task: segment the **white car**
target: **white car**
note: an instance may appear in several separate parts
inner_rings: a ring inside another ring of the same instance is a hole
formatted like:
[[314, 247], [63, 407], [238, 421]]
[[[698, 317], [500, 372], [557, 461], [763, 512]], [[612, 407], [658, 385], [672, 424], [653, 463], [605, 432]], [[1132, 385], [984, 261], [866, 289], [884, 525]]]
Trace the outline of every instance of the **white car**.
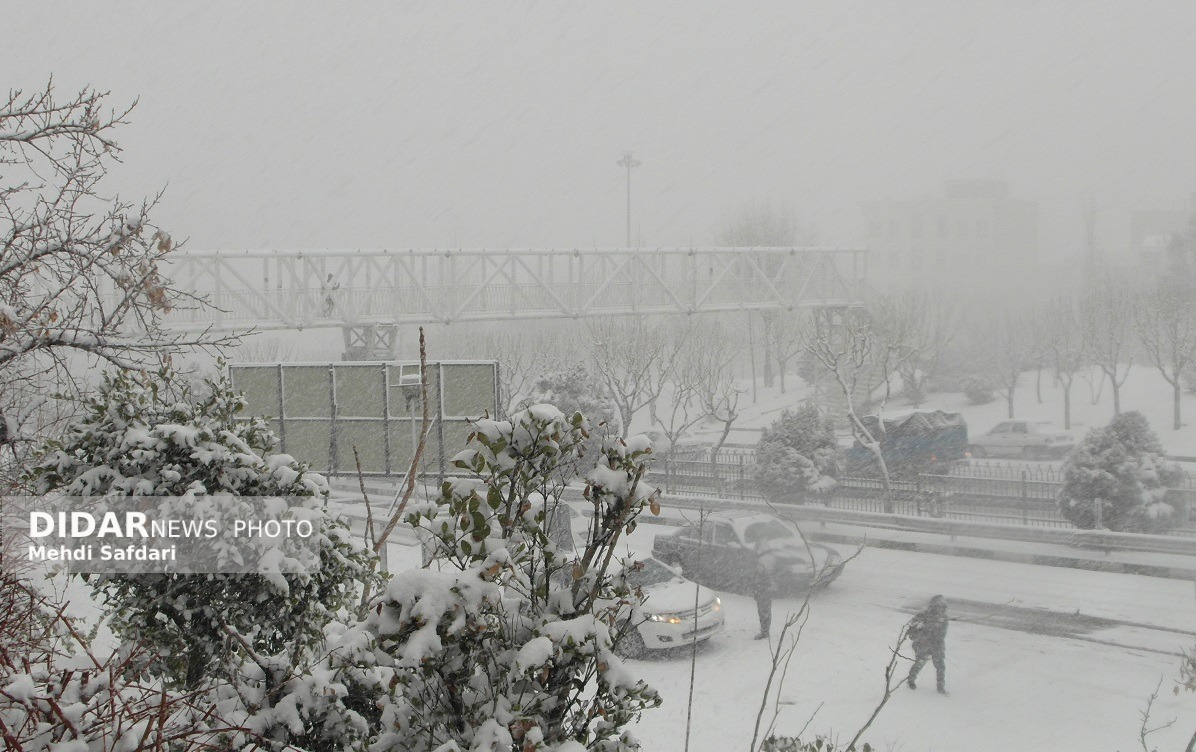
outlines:
[[675, 570], [650, 556], [627, 561], [627, 578], [632, 588], [640, 588], [646, 597], [641, 609], [645, 618], [637, 625], [629, 625], [617, 647], [617, 653], [626, 658], [640, 658], [649, 651], [681, 647], [695, 641], [705, 641], [724, 629], [724, 618], [721, 600], [709, 589], [687, 580]]
[[1050, 422], [1017, 420], [1010, 420], [999, 423], [988, 432], [973, 438], [969, 451], [973, 458], [998, 457], [1017, 457], [1034, 460], [1055, 459], [1065, 456], [1075, 447], [1075, 438], [1069, 433], [1055, 429]]

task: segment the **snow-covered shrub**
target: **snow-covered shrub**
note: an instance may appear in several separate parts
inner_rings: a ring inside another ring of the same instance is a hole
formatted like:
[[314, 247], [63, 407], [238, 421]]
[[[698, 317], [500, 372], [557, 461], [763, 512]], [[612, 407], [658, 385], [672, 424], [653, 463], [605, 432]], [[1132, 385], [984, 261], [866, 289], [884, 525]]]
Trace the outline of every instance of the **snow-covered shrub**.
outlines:
[[217, 748], [219, 740], [231, 729], [204, 698], [164, 688], [159, 681], [145, 679], [134, 670], [141, 658], [139, 645], [122, 654], [101, 654], [93, 650], [79, 628], [63, 614], [63, 605], [53, 602], [28, 583], [6, 573], [0, 575], [0, 727], [7, 752], [41, 752], [45, 750], [152, 750], [185, 752]]
[[1166, 489], [1177, 485], [1182, 479], [1182, 470], [1174, 463], [1164, 460], [1164, 451], [1157, 436], [1140, 413], [1128, 411], [1115, 417], [1108, 426], [1090, 430], [1063, 465], [1064, 480], [1058, 501], [1061, 514], [1079, 528], [1091, 529], [1096, 526], [1095, 504], [1100, 503], [1102, 526], [1114, 531], [1157, 532], [1166, 530], [1175, 523], [1176, 509], [1168, 502]]
[[61, 440], [49, 441], [31, 474], [36, 492], [104, 498], [109, 510], [140, 503], [134, 497], [156, 497], [157, 513], [163, 519], [194, 519], [212, 509], [214, 497], [228, 505], [243, 497], [285, 497], [312, 522], [315, 533], [304, 544], [319, 552], [318, 566], [294, 574], [183, 574], [89, 575], [88, 582], [102, 598], [114, 630], [126, 643], [146, 645], [154, 655], [145, 670], [173, 685], [195, 688], [214, 679], [239, 680], [244, 657], [289, 655], [292, 660], [325, 640], [325, 627], [354, 603], [359, 584], [371, 575], [370, 554], [352, 538], [345, 524], [327, 514], [327, 482], [290, 456], [273, 453], [278, 442], [263, 420], [241, 415], [246, 403], [225, 377], [206, 383], [207, 395], [195, 395], [189, 386], [180, 386], [170, 368], [139, 377], [125, 371], [107, 375], [97, 392], [83, 400], [83, 415]]
[[615, 652], [618, 641], [639, 616], [642, 595], [631, 591], [623, 576], [615, 549], [646, 506], [658, 511], [654, 492], [641, 484], [651, 448], [647, 438], [607, 436], [594, 468], [586, 474], [586, 496], [594, 514], [586, 547], [576, 555], [559, 550], [546, 523], [547, 512], [564, 491], [556, 469], [574, 461], [589, 424], [580, 413], [567, 417], [551, 405], [537, 405], [513, 415], [509, 421], [478, 420], [467, 449], [453, 458], [454, 465], [470, 477], [444, 481], [439, 497], [410, 507], [407, 521], [431, 535], [438, 552], [433, 567], [396, 574], [369, 617], [369, 628], [396, 675], [394, 694], [383, 715], [383, 733], [371, 750], [632, 750], [639, 744], [625, 727], [643, 711], [661, 702], [656, 692], [629, 672]]
[[996, 399], [996, 395], [992, 386], [988, 380], [978, 376], [970, 376], [964, 381], [963, 392], [970, 405], [980, 405], [990, 403]]
[[842, 452], [830, 424], [821, 417], [816, 406], [810, 404], [793, 411], [785, 410], [777, 421], [764, 430], [756, 449], [754, 472], [757, 489], [772, 502], [801, 501], [804, 494], [828, 491], [835, 486], [842, 467]]

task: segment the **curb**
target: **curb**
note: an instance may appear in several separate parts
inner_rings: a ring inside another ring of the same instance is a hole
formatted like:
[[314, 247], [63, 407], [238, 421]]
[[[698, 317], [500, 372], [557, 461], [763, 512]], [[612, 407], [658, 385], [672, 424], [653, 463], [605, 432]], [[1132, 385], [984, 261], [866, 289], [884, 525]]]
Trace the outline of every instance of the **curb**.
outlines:
[[943, 543], [904, 541], [858, 535], [806, 531], [806, 535], [813, 540], [913, 552], [927, 553], [1076, 569], [1196, 581], [1196, 569], [1079, 558], [1064, 556], [1026, 553]]

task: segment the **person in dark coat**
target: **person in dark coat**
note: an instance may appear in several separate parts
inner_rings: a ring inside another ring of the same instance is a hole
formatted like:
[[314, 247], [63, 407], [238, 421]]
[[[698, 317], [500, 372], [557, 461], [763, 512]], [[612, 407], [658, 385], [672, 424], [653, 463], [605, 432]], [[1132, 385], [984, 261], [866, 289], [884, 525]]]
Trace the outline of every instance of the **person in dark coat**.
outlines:
[[944, 596], [936, 594], [925, 609], [916, 614], [909, 624], [908, 633], [914, 652], [914, 661], [907, 680], [908, 687], [916, 690], [916, 677], [927, 661], [931, 661], [936, 669], [937, 689], [939, 693], [946, 694], [945, 681], [945, 637], [948, 625], [947, 606]]
[[760, 633], [754, 638], [758, 640], [770, 638], [772, 607], [775, 585], [770, 559], [767, 555], [757, 554], [757, 564], [753, 573], [752, 592], [756, 602], [760, 627]]

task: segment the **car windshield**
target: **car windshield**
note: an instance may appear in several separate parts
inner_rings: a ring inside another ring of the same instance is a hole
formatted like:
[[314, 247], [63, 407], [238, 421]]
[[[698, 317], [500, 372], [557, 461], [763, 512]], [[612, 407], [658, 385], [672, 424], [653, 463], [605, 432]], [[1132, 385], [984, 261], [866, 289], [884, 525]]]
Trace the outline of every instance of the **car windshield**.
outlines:
[[751, 545], [764, 541], [794, 537], [793, 532], [778, 521], [761, 521], [750, 524], [744, 531], [744, 541]]
[[628, 566], [627, 577], [629, 584], [634, 588], [645, 588], [650, 587], [668, 582], [678, 577], [675, 572], [654, 559], [649, 558], [639, 561], [643, 568], [637, 569], [630, 565]]

